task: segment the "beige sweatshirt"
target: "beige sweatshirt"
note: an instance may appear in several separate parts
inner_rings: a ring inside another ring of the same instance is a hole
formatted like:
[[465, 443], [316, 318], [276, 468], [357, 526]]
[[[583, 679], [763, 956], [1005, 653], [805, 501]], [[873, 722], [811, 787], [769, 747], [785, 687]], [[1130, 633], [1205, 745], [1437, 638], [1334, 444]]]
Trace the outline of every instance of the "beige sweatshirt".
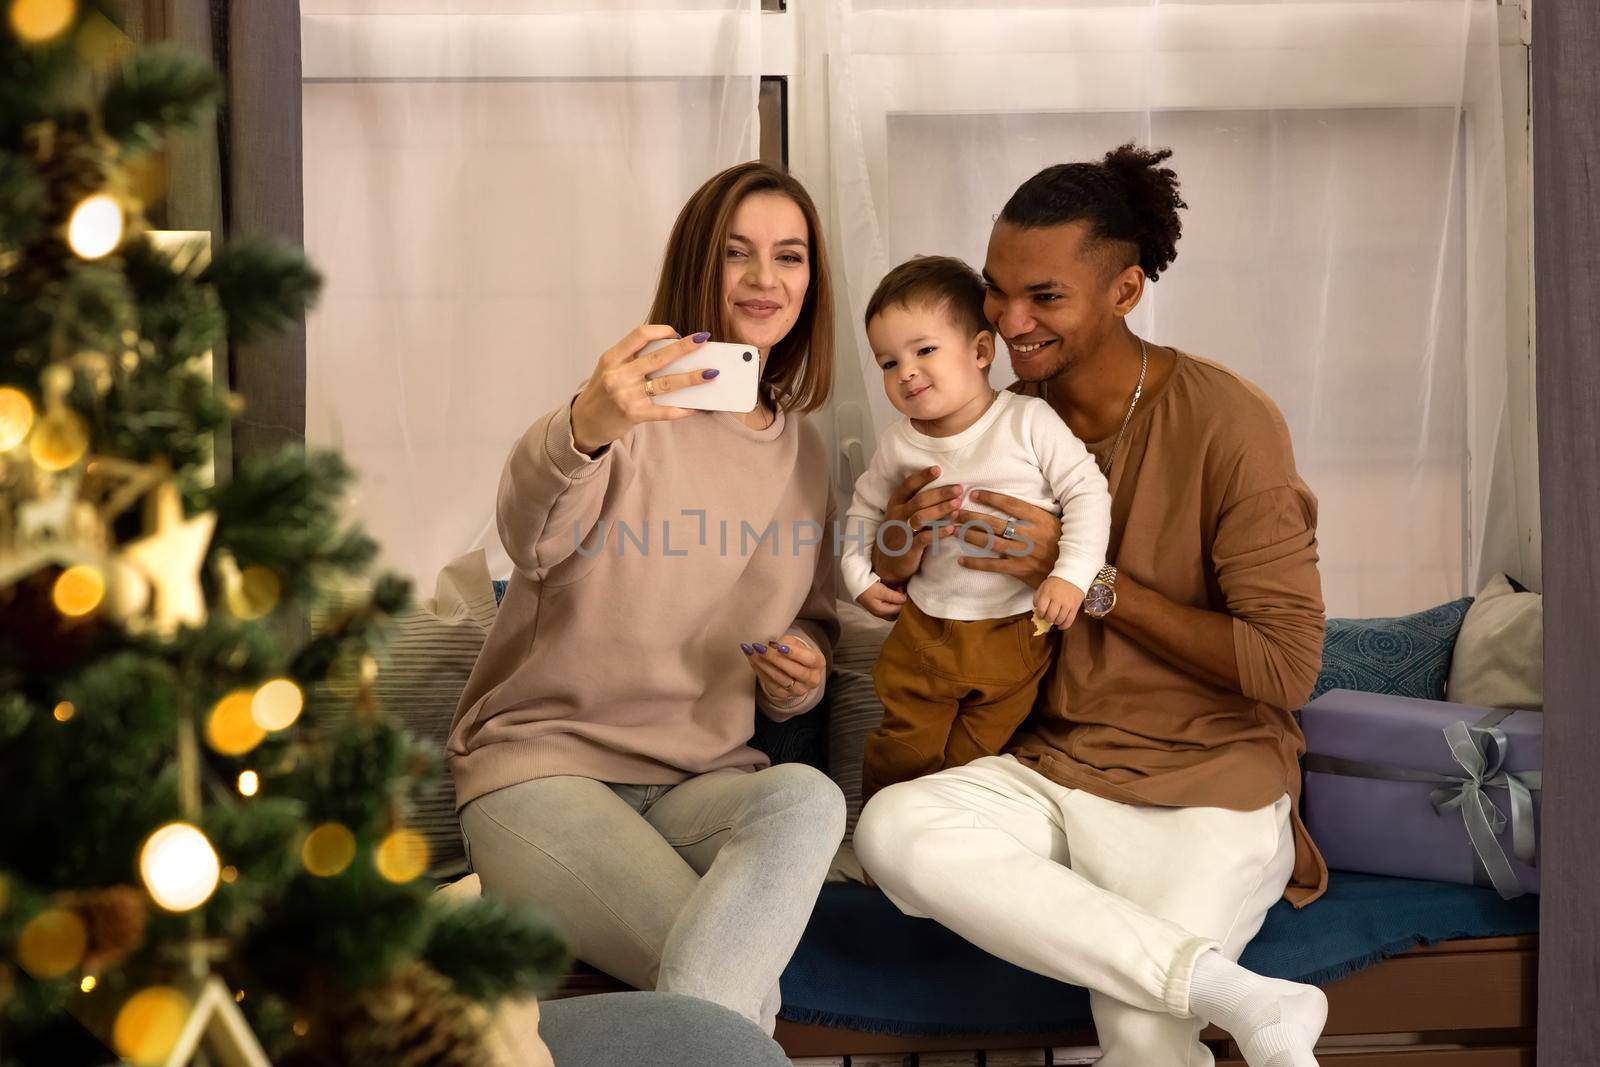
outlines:
[[784, 705], [762, 695], [740, 645], [799, 631], [829, 658], [836, 637], [833, 503], [826, 450], [819, 434], [802, 416], [780, 413], [767, 429], [751, 430], [732, 414], [706, 411], [681, 421], [644, 423], [592, 459], [574, 448], [568, 402], [535, 422], [514, 447], [501, 477], [497, 507], [499, 534], [516, 567], [490, 635], [463, 693], [445, 749], [460, 806], [496, 789], [543, 776], [578, 775], [615, 783], [668, 784], [718, 769], [757, 770], [770, 761], [750, 745], [757, 707], [778, 721], [812, 708], [822, 696], [821, 688]]

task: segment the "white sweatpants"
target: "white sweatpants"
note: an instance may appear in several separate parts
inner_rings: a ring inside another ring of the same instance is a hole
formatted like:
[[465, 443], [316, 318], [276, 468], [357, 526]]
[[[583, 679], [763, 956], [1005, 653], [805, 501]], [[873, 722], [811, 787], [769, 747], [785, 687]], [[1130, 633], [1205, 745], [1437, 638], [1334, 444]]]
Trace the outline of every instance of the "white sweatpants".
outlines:
[[1295, 860], [1287, 794], [1269, 807], [1246, 812], [1207, 807], [1163, 808], [1122, 804], [1059, 785], [1009, 756], [999, 755], [890, 787], [876, 795], [862, 813], [853, 840], [863, 867], [905, 914], [932, 918], [997, 957], [1054, 979], [1088, 988], [1105, 1067], [1212, 1067], [1213, 1057], [1197, 1038], [1205, 1023], [1189, 1013], [1189, 986], [1195, 959], [1211, 947], [1236, 960], [1288, 883]]

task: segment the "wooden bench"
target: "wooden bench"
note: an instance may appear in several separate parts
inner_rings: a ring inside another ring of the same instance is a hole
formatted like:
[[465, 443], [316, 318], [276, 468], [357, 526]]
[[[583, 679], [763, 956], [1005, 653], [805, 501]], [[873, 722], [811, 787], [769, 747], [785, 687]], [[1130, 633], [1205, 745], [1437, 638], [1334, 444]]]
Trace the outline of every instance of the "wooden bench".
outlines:
[[[1318, 1056], [1329, 1067], [1534, 1067], [1538, 937], [1530, 935], [1455, 941], [1409, 951], [1325, 987], [1330, 1001], [1330, 1018]], [[911, 1053], [940, 1065], [979, 1064], [978, 1052], [1016, 1051], [1003, 1059], [1007, 1064], [1050, 1065], [1053, 1050], [1061, 1050], [1055, 1063], [1066, 1063], [1065, 1050], [1095, 1045], [1093, 1032], [942, 1038], [902, 1037], [779, 1021], [775, 1037], [792, 1059], [841, 1063], [844, 1056], [873, 1063], [912, 1063]], [[598, 971], [579, 965], [568, 977], [556, 997], [622, 990], [628, 988]], [[1244, 1067], [1244, 1062], [1223, 1032], [1212, 1027], [1203, 1034], [1222, 1067]]]

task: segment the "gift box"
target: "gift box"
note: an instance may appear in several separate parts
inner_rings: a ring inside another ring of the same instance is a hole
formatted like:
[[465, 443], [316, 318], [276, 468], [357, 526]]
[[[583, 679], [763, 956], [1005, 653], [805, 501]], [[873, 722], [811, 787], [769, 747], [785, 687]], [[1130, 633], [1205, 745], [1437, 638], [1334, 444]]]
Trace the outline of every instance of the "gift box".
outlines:
[[1504, 898], [1538, 892], [1537, 844], [1542, 757], [1542, 715], [1335, 689], [1310, 702], [1300, 714], [1307, 747], [1302, 811], [1309, 831], [1331, 868], [1392, 876], [1494, 886]]

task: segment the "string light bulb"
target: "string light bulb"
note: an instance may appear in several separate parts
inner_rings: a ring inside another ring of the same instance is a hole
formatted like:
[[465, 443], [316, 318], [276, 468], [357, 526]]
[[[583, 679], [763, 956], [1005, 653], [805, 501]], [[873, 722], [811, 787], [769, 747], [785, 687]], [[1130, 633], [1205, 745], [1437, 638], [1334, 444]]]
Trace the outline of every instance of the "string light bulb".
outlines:
[[259, 790], [259, 777], [256, 771], [246, 769], [239, 774], [237, 782], [237, 788], [241, 795], [248, 797], [255, 796]]
[[380, 875], [388, 881], [398, 884], [405, 884], [419, 877], [426, 871], [429, 860], [429, 849], [426, 839], [418, 832], [409, 828], [403, 828], [390, 833], [379, 845], [374, 855], [374, 863]]
[[94, 611], [103, 600], [106, 588], [104, 576], [97, 568], [83, 563], [68, 568], [59, 575], [53, 586], [52, 599], [58, 611], [71, 618], [82, 617]]
[[278, 678], [263, 684], [256, 692], [251, 703], [251, 715], [257, 726], [269, 731], [282, 730], [293, 724], [299, 716], [304, 706], [303, 693], [294, 682], [286, 678]]
[[35, 45], [46, 43], [59, 36], [69, 28], [76, 14], [76, 3], [72, 0], [11, 0], [9, 16], [10, 25], [17, 38], [26, 44]]
[[44, 980], [59, 978], [78, 966], [84, 957], [88, 946], [88, 933], [83, 920], [73, 911], [52, 907], [36, 915], [22, 928], [16, 944], [17, 960], [28, 973], [37, 979]]
[[205, 734], [207, 743], [218, 753], [229, 756], [241, 756], [255, 748], [265, 738], [265, 730], [258, 725], [252, 716], [252, 692], [247, 689], [236, 689], [227, 694], [213, 707], [206, 721]]
[[78, 462], [87, 451], [89, 440], [88, 426], [76, 412], [64, 406], [57, 406], [43, 417], [34, 428], [29, 443], [29, 453], [34, 463], [43, 470], [54, 473], [63, 470]]
[[123, 211], [119, 203], [110, 194], [98, 193], [86, 198], [75, 207], [68, 221], [68, 243], [74, 253], [84, 260], [98, 260], [113, 251], [121, 243], [124, 227]]
[[179, 1039], [190, 1012], [190, 1003], [183, 993], [172, 987], [158, 986], [143, 989], [128, 999], [119, 1011], [113, 1025], [113, 1049], [126, 1061], [139, 1067], [154, 1067], [165, 1062]]
[[209, 841], [199, 829], [189, 823], [175, 822], [159, 828], [147, 841], [140, 853], [140, 872], [147, 890], [158, 905], [171, 912], [185, 912], [200, 906], [211, 896], [217, 886], [220, 874], [219, 860]]
[[301, 853], [302, 862], [310, 873], [318, 877], [333, 877], [345, 870], [353, 860], [356, 850], [356, 841], [351, 831], [341, 824], [329, 822], [318, 826], [308, 834], [302, 846]]
[[261, 618], [270, 613], [278, 604], [281, 593], [281, 584], [275, 572], [265, 566], [253, 565], [241, 571], [230, 553], [224, 552], [219, 553], [216, 565], [228, 609], [238, 619], [249, 621]]
[[35, 411], [31, 400], [27, 394], [14, 387], [0, 387], [0, 452], [8, 451], [23, 443], [32, 428], [35, 418]]

